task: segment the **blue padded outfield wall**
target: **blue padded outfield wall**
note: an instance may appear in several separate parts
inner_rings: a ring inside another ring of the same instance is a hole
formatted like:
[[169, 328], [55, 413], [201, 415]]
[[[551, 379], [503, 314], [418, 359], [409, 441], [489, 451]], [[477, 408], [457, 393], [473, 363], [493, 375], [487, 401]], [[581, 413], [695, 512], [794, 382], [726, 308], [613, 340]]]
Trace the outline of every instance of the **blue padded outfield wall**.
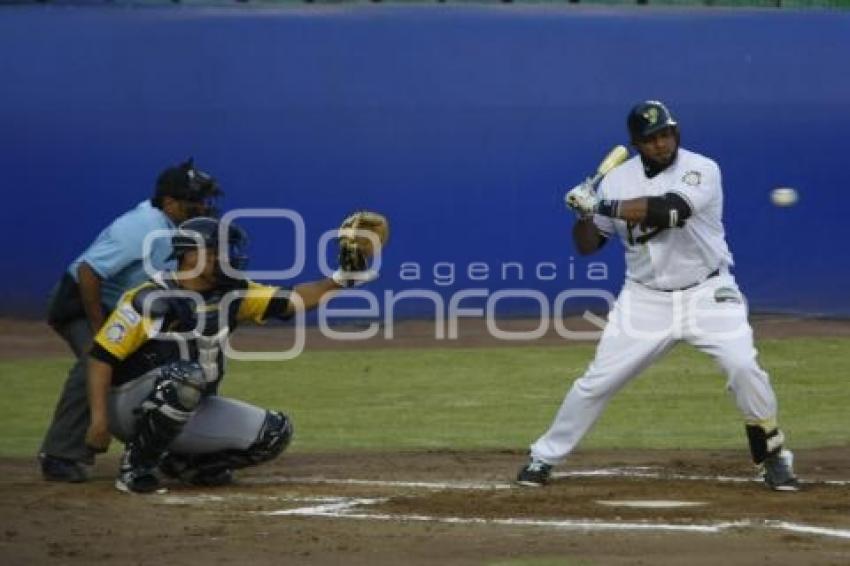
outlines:
[[[598, 287], [617, 292], [624, 272], [619, 243], [588, 259], [576, 257], [569, 235], [573, 220], [560, 203], [563, 190], [582, 179], [614, 143], [625, 143], [624, 120], [630, 104], [646, 97], [667, 100], [682, 125], [683, 145], [716, 158], [724, 171], [727, 234], [737, 262], [735, 272], [755, 310], [850, 315], [850, 272], [847, 230], [850, 115], [850, 14], [835, 12], [501, 6], [366, 6], [266, 8], [96, 7], [34, 6], [0, 8], [0, 174], [3, 245], [0, 314], [40, 315], [46, 293], [67, 264], [115, 215], [148, 196], [160, 169], [189, 155], [218, 178], [226, 191], [225, 208], [268, 207], [298, 210], [308, 226], [305, 279], [318, 276], [316, 239], [354, 207], [382, 210], [392, 219], [394, 229], [382, 276], [372, 290], [431, 289], [447, 297], [465, 288], [542, 290], [550, 299], [564, 289]], [[250, 220], [254, 268], [283, 268], [292, 264], [292, 228], [285, 220]], [[768, 194], [775, 186], [794, 186], [802, 197], [797, 207], [771, 207]], [[431, 311], [426, 301], [399, 302], [397, 312], [420, 316]], [[502, 314], [522, 314], [534, 305], [518, 300], [499, 303]], [[587, 279], [590, 261], [608, 264], [602, 282]]]

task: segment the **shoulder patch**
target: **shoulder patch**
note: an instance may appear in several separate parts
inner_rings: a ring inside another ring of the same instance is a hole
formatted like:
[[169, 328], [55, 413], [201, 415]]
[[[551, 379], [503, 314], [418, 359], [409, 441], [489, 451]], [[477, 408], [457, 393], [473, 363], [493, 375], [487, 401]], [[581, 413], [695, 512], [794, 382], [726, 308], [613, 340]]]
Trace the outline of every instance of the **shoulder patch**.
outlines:
[[690, 186], [697, 186], [701, 184], [702, 174], [698, 171], [691, 170], [691, 171], [686, 172], [682, 178], [682, 181], [686, 184]]
[[119, 315], [132, 325], [139, 324], [137, 323], [141, 320], [140, 316], [134, 308], [129, 304], [125, 303], [119, 307], [118, 312]]
[[106, 338], [111, 342], [116, 344], [121, 342], [127, 332], [127, 328], [120, 322], [114, 322], [106, 329], [105, 334]]

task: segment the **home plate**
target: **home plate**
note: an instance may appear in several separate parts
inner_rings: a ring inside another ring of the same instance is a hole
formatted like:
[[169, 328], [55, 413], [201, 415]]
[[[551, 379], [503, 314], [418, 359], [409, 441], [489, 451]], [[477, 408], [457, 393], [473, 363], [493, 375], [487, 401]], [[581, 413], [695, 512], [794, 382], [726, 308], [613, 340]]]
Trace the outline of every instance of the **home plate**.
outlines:
[[607, 506], [616, 507], [647, 508], [659, 509], [668, 508], [672, 508], [693, 507], [707, 504], [704, 502], [673, 500], [634, 500], [612, 501], [598, 500], [596, 503]]

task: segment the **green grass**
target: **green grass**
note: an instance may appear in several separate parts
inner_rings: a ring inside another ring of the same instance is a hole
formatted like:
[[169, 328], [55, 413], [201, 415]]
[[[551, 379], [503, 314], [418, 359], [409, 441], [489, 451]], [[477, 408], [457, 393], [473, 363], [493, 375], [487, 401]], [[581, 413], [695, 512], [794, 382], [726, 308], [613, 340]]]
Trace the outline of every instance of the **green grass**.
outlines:
[[[289, 362], [231, 362], [222, 393], [266, 407], [285, 410], [295, 419], [296, 435], [293, 451], [503, 448], [522, 449], [547, 428], [572, 380], [581, 374], [593, 354], [593, 345], [561, 347], [513, 347], [461, 350], [426, 349], [353, 352], [311, 352]], [[720, 448], [745, 446], [742, 425], [730, 395], [725, 392], [725, 379], [709, 358], [686, 346], [680, 346], [618, 394], [584, 443], [583, 447]], [[846, 369], [850, 364], [850, 339], [786, 339], [760, 342], [761, 362], [771, 375], [780, 400], [780, 420], [792, 447], [850, 446], [847, 412], [850, 400]], [[62, 359], [0, 362], [4, 391], [0, 401], [0, 455], [32, 455], [38, 446], [70, 362]]]

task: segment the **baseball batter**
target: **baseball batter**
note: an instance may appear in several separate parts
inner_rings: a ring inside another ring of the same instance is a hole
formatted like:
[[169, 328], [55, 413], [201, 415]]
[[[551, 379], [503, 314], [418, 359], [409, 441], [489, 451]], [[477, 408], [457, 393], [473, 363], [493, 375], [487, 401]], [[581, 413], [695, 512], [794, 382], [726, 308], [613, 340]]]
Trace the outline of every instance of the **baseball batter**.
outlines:
[[563, 462], [594, 424], [615, 392], [683, 340], [712, 356], [728, 377], [728, 386], [743, 417], [752, 458], [761, 467], [766, 485], [777, 491], [796, 491], [800, 487], [792, 469], [792, 453], [783, 448], [783, 435], [777, 425], [777, 402], [767, 374], [759, 367], [745, 301], [730, 271], [733, 261], [725, 239], [722, 217], [723, 198], [720, 169], [713, 160], [680, 147], [679, 125], [662, 102], [648, 101], [636, 105], [628, 115], [627, 127], [638, 154], [610, 172], [601, 182], [598, 194], [585, 182], [567, 193], [566, 203], [580, 215], [573, 229], [573, 239], [580, 253], [591, 254], [616, 235], [624, 243], [626, 258], [626, 282], [611, 312], [593, 361], [568, 392], [549, 430], [531, 446], [530, 462], [518, 473], [517, 482], [528, 487], [546, 484], [553, 466]]

